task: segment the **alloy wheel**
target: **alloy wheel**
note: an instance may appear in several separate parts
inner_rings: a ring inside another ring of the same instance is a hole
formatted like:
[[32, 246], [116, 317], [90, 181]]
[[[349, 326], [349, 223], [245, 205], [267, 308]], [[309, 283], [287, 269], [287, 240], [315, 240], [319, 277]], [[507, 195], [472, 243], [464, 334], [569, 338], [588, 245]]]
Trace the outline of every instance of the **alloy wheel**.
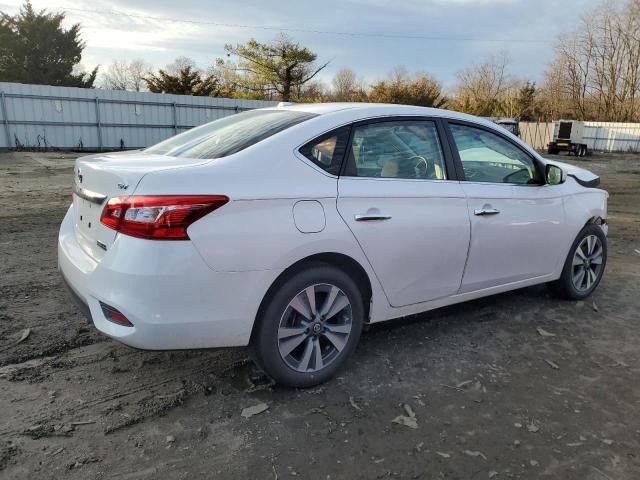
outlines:
[[353, 313], [349, 299], [341, 289], [334, 285], [323, 283], [309, 286], [300, 292], [290, 301], [282, 315], [278, 330], [278, 348], [281, 357], [290, 368], [300, 372], [316, 372], [324, 368], [336, 359], [347, 344], [352, 328]]
[[574, 254], [572, 265], [572, 279], [574, 287], [581, 292], [589, 290], [597, 281], [602, 271], [603, 255], [603, 249], [601, 241], [596, 235], [588, 235], [579, 243]]

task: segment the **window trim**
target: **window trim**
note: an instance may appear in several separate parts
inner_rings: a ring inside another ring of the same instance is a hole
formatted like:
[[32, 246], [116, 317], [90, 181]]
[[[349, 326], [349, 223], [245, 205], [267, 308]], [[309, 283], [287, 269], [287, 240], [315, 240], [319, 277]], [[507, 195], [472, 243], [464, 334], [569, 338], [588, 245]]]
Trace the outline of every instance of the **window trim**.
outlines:
[[[351, 123], [351, 128], [346, 149], [342, 161], [342, 165], [339, 176], [351, 179], [361, 179], [391, 181], [409, 181], [430, 182], [434, 181], [441, 182], [458, 180], [455, 164], [442, 118], [416, 115], [389, 115], [391, 116], [377, 117], [359, 120]], [[396, 121], [411, 121], [430, 122], [435, 125], [439, 143], [442, 151], [446, 175], [446, 179], [421, 179], [399, 178], [363, 177], [348, 175], [346, 173], [352, 148], [353, 136], [356, 128], [365, 125], [381, 123], [393, 122]]]
[[[484, 125], [468, 121], [449, 118], [442, 118], [446, 128], [447, 141], [450, 145], [451, 153], [454, 160], [456, 172], [458, 180], [462, 182], [491, 185], [519, 186], [524, 187], [538, 187], [546, 185], [543, 168], [545, 168], [538, 159], [520, 145], [498, 130]], [[482, 130], [495, 135], [509, 143], [530, 158], [539, 177], [539, 182], [529, 184], [497, 182], [481, 182], [466, 179], [462, 163], [456, 143], [451, 130], [450, 125], [458, 125]]]

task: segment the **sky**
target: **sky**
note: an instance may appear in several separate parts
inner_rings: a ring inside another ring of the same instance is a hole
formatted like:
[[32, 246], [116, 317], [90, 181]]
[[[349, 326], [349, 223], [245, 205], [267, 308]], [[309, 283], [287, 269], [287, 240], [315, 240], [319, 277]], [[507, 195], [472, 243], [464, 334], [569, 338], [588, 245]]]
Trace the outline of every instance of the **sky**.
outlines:
[[[143, 59], [156, 67], [163, 67], [179, 56], [190, 57], [204, 69], [219, 57], [225, 57], [224, 44], [245, 43], [250, 37], [267, 43], [283, 31], [296, 41], [317, 53], [319, 62], [331, 62], [319, 77], [328, 84], [335, 73], [343, 67], [353, 68], [367, 83], [383, 78], [397, 66], [404, 66], [410, 72], [428, 72], [449, 88], [455, 84], [456, 72], [468, 66], [482, 62], [492, 55], [507, 53], [511, 61], [510, 74], [520, 78], [541, 81], [546, 67], [553, 57], [553, 47], [559, 35], [575, 28], [579, 17], [602, 2], [602, 0], [321, 0], [264, 0], [230, 1], [194, 0], [31, 0], [35, 8], [66, 12], [67, 24], [78, 23], [82, 24], [82, 37], [86, 44], [82, 63], [88, 70], [99, 64], [104, 68], [114, 60]], [[23, 0], [0, 0], [0, 12], [16, 14]]]

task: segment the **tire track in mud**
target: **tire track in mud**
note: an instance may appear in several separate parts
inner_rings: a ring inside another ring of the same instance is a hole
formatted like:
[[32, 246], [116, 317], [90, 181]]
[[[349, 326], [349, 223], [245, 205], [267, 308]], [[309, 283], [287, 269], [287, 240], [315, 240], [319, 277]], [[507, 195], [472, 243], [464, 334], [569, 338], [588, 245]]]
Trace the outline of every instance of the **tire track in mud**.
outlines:
[[[0, 436], [29, 434], [29, 428], [40, 433], [40, 425], [47, 431], [52, 424], [59, 426], [70, 425], [79, 418], [90, 417], [107, 434], [164, 413], [180, 405], [196, 393], [210, 394], [222, 388], [238, 389], [223, 380], [226, 371], [224, 358], [232, 351], [219, 351], [211, 353], [189, 352], [174, 354], [178, 360], [167, 358], [173, 354], [141, 352], [134, 350], [117, 352], [117, 358], [112, 352], [126, 348], [107, 343], [103, 345], [93, 345], [94, 352], [72, 350], [63, 356], [45, 357], [40, 361], [32, 359], [22, 364], [6, 365], [0, 369], [0, 379], [10, 382], [13, 375], [22, 368], [51, 369], [41, 387], [46, 388], [64, 383], [59, 377], [74, 378], [89, 372], [89, 376], [94, 380], [87, 388], [81, 388], [77, 398], [61, 398], [53, 403], [45, 396], [33, 403], [40, 403], [40, 408], [29, 408], [34, 414], [14, 415], [10, 424], [0, 429]], [[147, 375], [150, 380], [140, 381], [140, 370], [149, 368]], [[100, 370], [99, 381], [93, 379], [93, 374]], [[122, 364], [130, 365], [131, 369], [121, 369]], [[103, 375], [104, 370], [111, 370], [112, 375]], [[76, 385], [69, 385], [70, 391], [76, 391]], [[170, 368], [169, 372], [164, 371], [166, 366]], [[202, 356], [207, 356], [204, 362]]]
[[10, 338], [25, 328], [29, 328], [31, 333], [25, 341], [8, 350], [0, 352], [0, 366], [13, 364], [44, 357], [63, 354], [73, 349], [104, 341], [106, 337], [99, 335], [77, 311], [75, 307], [65, 296], [66, 294], [57, 276], [57, 270], [49, 269], [42, 272], [42, 277], [35, 282], [28, 276], [25, 282], [15, 278], [24, 276], [22, 272], [11, 274], [13, 283], [0, 286], [2, 293], [0, 304], [0, 341]]

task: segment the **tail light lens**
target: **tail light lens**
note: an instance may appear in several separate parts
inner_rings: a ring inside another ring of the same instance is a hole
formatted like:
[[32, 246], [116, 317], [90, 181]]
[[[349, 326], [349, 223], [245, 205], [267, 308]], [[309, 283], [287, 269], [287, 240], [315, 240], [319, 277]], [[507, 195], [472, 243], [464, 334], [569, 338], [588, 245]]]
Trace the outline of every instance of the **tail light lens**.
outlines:
[[220, 195], [179, 195], [175, 196], [135, 196], [110, 198], [101, 215], [101, 223], [121, 233], [131, 236], [148, 239], [181, 240], [188, 240], [187, 229], [192, 223], [227, 203], [230, 198]]
[[127, 319], [127, 317], [118, 310], [100, 301], [101, 308], [104, 315], [107, 320], [122, 326], [131, 327], [135, 326]]

